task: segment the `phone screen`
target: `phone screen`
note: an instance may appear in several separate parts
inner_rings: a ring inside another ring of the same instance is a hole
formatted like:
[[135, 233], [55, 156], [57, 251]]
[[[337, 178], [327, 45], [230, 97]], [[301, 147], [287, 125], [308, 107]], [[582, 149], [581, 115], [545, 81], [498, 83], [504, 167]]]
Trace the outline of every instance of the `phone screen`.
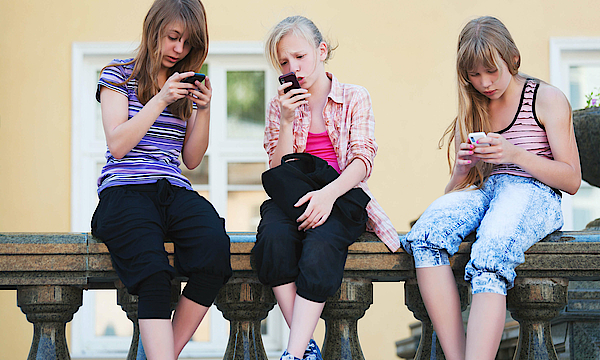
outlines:
[[295, 75], [295, 73], [291, 72], [280, 76], [279, 79], [280, 84], [283, 84], [291, 81], [292, 85], [284, 89], [284, 93], [286, 93], [291, 90], [294, 89], [300, 89], [301, 87]]
[[205, 78], [205, 74], [197, 73], [196, 72], [193, 76], [187, 77], [181, 80], [181, 82], [185, 83], [189, 83], [194, 84], [196, 80], [200, 81], [201, 83]]

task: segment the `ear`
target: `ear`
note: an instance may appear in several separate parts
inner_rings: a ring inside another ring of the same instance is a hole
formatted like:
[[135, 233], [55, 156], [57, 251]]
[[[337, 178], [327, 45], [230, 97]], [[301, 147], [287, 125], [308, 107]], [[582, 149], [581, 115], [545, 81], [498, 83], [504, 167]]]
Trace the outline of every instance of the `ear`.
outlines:
[[318, 51], [320, 61], [325, 61], [325, 60], [327, 57], [328, 51], [328, 47], [326, 43], [324, 42], [322, 42], [319, 44]]
[[520, 57], [518, 56], [514, 56], [514, 61], [513, 63], [518, 71], [519, 68], [520, 66]]

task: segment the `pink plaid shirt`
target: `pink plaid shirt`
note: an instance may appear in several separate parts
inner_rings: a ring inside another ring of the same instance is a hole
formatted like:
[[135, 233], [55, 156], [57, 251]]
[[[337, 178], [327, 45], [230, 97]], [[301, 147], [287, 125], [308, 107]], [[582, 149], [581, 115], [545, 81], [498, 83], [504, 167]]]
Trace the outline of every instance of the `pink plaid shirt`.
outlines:
[[[366, 89], [360, 86], [340, 83], [332, 74], [326, 73], [333, 83], [323, 113], [324, 122], [335, 152], [339, 167], [342, 172], [356, 157], [365, 163], [367, 170], [367, 175], [357, 186], [363, 189], [371, 198], [366, 208], [368, 215], [367, 230], [375, 233], [387, 246], [393, 252], [400, 248], [399, 237], [390, 220], [369, 190], [367, 184], [367, 180], [371, 174], [375, 155], [378, 147], [375, 141], [374, 132], [374, 117], [370, 97]], [[280, 120], [280, 106], [277, 96], [270, 101], [267, 111], [267, 123], [265, 131], [264, 146], [268, 155], [270, 164], [279, 138]], [[309, 105], [302, 105], [296, 109], [293, 127], [294, 139], [293, 150], [297, 153], [305, 152], [311, 119]]]

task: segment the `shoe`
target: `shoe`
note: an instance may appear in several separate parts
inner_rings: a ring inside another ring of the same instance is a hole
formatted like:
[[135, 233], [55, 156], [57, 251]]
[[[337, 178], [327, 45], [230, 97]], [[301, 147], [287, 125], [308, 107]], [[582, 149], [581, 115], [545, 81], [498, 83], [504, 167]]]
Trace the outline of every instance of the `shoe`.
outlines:
[[303, 359], [312, 360], [323, 360], [320, 350], [316, 343], [313, 339], [311, 339], [308, 344], [307, 348], [304, 353]]
[[301, 360], [303, 359], [299, 359], [288, 353], [286, 349], [280, 358], [280, 360]]

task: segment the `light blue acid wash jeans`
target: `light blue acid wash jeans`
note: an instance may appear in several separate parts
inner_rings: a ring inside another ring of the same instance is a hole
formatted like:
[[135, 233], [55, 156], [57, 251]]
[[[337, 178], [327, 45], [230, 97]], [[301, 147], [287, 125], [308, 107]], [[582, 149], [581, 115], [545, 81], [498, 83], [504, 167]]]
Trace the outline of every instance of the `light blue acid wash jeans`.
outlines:
[[455, 254], [464, 238], [476, 230], [476, 241], [472, 244], [470, 260], [465, 268], [465, 280], [471, 283], [472, 293], [495, 293], [505, 295], [507, 290], [513, 287], [516, 275], [515, 268], [524, 261], [524, 253], [527, 249], [550, 233], [561, 228], [563, 224], [560, 195], [546, 185], [536, 179], [504, 174], [489, 176], [481, 189], [470, 189], [448, 193], [434, 201], [421, 216], [408, 234], [402, 240], [403, 248], [414, 257], [416, 268], [450, 265], [448, 257]]

